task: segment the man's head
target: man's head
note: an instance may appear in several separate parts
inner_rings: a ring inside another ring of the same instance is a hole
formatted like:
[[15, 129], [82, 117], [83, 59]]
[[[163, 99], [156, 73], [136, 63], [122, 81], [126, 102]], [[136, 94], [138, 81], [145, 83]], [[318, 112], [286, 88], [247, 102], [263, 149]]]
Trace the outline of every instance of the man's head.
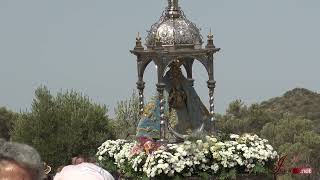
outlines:
[[80, 164], [84, 162], [93, 163], [95, 163], [95, 160], [91, 158], [86, 155], [81, 155], [83, 154], [79, 155], [75, 157], [74, 157], [71, 159], [72, 163], [70, 164], [75, 165], [76, 165]]
[[27, 145], [18, 143], [10, 142], [5, 142], [0, 140], [0, 174], [1, 180], [36, 180], [40, 179], [43, 169], [41, 160], [40, 156], [37, 151], [33, 148]]
[[84, 162], [88, 162], [88, 158], [87, 157], [82, 155], [78, 155], [78, 156], [72, 158], [72, 165], [75, 165], [80, 164]]

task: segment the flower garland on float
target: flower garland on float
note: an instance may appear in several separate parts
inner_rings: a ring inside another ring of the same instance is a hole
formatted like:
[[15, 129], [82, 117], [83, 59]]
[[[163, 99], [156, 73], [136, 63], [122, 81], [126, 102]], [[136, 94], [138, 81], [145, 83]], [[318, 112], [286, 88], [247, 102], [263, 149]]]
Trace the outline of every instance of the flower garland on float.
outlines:
[[227, 172], [231, 172], [239, 174], [271, 173], [267, 171], [273, 166], [273, 163], [278, 157], [277, 153], [269, 143], [268, 145], [268, 140], [260, 138], [256, 135], [246, 134], [240, 136], [235, 134], [222, 137], [206, 136], [202, 140], [188, 141], [178, 144], [169, 144], [162, 146], [153, 140], [146, 137], [141, 137], [135, 142], [124, 140], [109, 140], [104, 143], [98, 148], [97, 157], [101, 165], [111, 164], [115, 166], [121, 173], [126, 174], [131, 177], [146, 177], [150, 178], [165, 177], [173, 177], [177, 176], [184, 177], [208, 175], [218, 177]]

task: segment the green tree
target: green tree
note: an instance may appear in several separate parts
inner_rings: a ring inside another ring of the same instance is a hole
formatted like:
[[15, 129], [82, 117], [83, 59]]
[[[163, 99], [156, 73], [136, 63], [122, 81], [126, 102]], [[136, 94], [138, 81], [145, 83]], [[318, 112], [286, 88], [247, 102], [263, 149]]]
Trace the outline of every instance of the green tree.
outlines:
[[226, 112], [227, 112], [226, 115], [222, 115], [217, 116], [217, 120], [216, 125], [219, 130], [225, 133], [237, 133], [235, 134], [252, 133], [259, 134], [261, 129], [266, 123], [271, 122], [275, 119], [274, 115], [265, 111], [259, 104], [254, 104], [248, 107], [240, 100], [236, 100], [236, 101], [230, 103], [229, 107]]
[[[288, 168], [303, 166], [310, 166], [315, 169], [320, 169], [319, 159], [320, 161], [320, 110], [320, 94], [304, 89], [298, 88], [287, 92], [281, 97], [273, 98], [258, 104], [254, 104], [248, 107], [240, 99], [230, 103], [225, 115], [217, 115], [216, 125], [218, 130], [225, 133], [235, 133], [239, 134], [246, 133], [255, 133], [269, 140], [269, 141], [278, 152], [281, 155], [287, 155], [287, 159], [286, 164]], [[296, 176], [286, 175], [279, 179], [300, 179]], [[313, 174], [316, 180], [320, 176], [319, 172]]]
[[233, 118], [240, 118], [246, 115], [247, 113], [247, 107], [242, 100], [238, 99], [239, 100], [236, 100], [230, 103], [226, 111], [226, 116], [231, 116]]
[[18, 114], [8, 110], [4, 107], [1, 107], [0, 110], [0, 138], [2, 138], [8, 140], [10, 139], [10, 133], [12, 130], [13, 124], [16, 119], [17, 119], [18, 115]]
[[133, 139], [136, 133], [136, 128], [138, 124], [140, 119], [139, 110], [139, 98], [135, 92], [133, 92], [131, 96], [128, 100], [123, 100], [119, 102], [118, 103], [116, 109], [115, 107], [115, 112], [116, 116], [113, 122], [114, 129], [116, 129], [116, 133], [115, 135], [117, 139], [126, 139], [130, 138]]
[[283, 144], [288, 143], [293, 143], [298, 142], [298, 138], [304, 133], [313, 130], [313, 122], [309, 120], [297, 117], [288, 116], [280, 120], [268, 123], [262, 128], [261, 133], [262, 136], [270, 141], [270, 143], [277, 147], [278, 147]]
[[287, 155], [287, 160], [286, 164], [288, 170], [293, 167], [301, 167], [309, 166], [317, 170], [320, 166], [319, 164], [320, 156], [319, 154], [320, 150], [320, 135], [314, 131], [314, 122], [310, 120], [305, 119], [300, 117], [289, 116], [284, 118], [277, 121], [271, 122], [266, 124], [261, 131], [262, 137], [268, 139], [271, 144], [276, 148], [281, 156]]
[[46, 87], [40, 87], [35, 91], [35, 95], [30, 112], [24, 112], [14, 124], [13, 139], [16, 141], [29, 144], [35, 147], [39, 152], [44, 160], [54, 167], [62, 165], [68, 164], [72, 156], [80, 154], [89, 155], [94, 155], [96, 152], [98, 147], [106, 140], [112, 138], [112, 129], [109, 124], [108, 111], [106, 106], [99, 105], [91, 102], [88, 97], [82, 95], [74, 91], [60, 92], [55, 96], [51, 95]]

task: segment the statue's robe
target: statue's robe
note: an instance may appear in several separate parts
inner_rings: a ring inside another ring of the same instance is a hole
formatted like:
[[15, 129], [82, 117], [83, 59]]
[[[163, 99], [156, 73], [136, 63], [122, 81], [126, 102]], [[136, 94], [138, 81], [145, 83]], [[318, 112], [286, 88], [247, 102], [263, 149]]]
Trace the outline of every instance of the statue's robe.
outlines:
[[164, 81], [166, 85], [166, 91], [170, 93], [172, 90], [172, 88], [176, 88], [179, 91], [184, 93], [186, 97], [184, 104], [178, 108], [175, 108], [178, 120], [178, 124], [174, 127], [175, 131], [181, 134], [189, 134], [196, 131], [202, 131], [202, 129], [207, 131], [211, 131], [209, 123], [210, 123], [209, 119], [210, 119], [209, 113], [207, 109], [202, 102], [196, 91], [190, 81], [188, 81], [182, 74], [179, 78], [178, 83], [173, 83], [171, 76], [171, 70], [169, 70], [164, 77]]
[[[213, 132], [213, 127], [208, 110], [207, 109], [202, 102], [196, 91], [191, 83], [182, 75], [179, 77], [178, 81], [174, 83], [172, 79], [171, 68], [164, 77], [164, 82], [166, 85], [165, 90], [170, 94], [174, 87], [177, 92], [182, 92], [185, 98], [183, 103], [179, 102], [179, 107], [174, 108], [176, 112], [178, 121], [173, 130], [176, 133], [181, 136], [190, 134], [196, 132], [200, 132], [204, 131], [209, 133]], [[146, 137], [154, 139], [159, 139], [160, 129], [160, 106], [159, 100], [154, 101], [156, 104], [150, 116], [142, 116], [138, 125], [136, 137]], [[173, 95], [172, 98], [179, 98]]]
[[147, 137], [153, 139], [159, 139], [160, 133], [160, 105], [159, 100], [157, 100], [153, 103], [155, 103], [155, 108], [151, 109], [151, 112], [148, 112], [151, 114], [145, 115], [146, 114], [142, 115], [137, 127], [136, 137]]

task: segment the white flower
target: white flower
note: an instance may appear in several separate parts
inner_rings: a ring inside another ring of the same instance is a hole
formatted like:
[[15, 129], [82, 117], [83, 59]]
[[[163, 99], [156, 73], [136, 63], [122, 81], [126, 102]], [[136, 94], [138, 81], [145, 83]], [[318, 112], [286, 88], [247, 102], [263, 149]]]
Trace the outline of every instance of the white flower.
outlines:
[[232, 139], [238, 139], [240, 136], [236, 134], [231, 134], [230, 137]]
[[215, 144], [216, 146], [221, 147], [219, 146], [224, 146], [226, 144], [222, 142], [219, 142]]
[[184, 144], [189, 145], [193, 144], [189, 141], [185, 141]]
[[219, 169], [219, 165], [215, 163], [216, 164], [211, 165], [210, 169], [211, 168], [214, 172], [217, 172]]
[[267, 144], [266, 146], [268, 150], [272, 151], [273, 149], [273, 147], [271, 145]]
[[100, 155], [98, 158], [99, 161], [102, 161], [103, 159], [102, 155], [101, 157]]
[[[222, 168], [240, 167], [249, 172], [254, 166], [257, 161], [262, 164], [266, 164], [270, 160], [275, 159], [278, 155], [271, 145], [267, 144], [268, 140], [262, 139], [255, 135], [246, 134], [241, 136], [234, 134], [230, 134], [230, 140], [218, 142], [216, 138], [212, 136], [206, 136], [206, 140], [198, 140], [194, 143], [186, 140], [183, 144], [169, 144], [165, 147], [163, 146], [158, 150], [153, 152], [152, 155], [148, 155], [143, 151], [138, 154], [131, 155], [131, 149], [137, 144], [123, 140], [109, 140], [103, 143], [98, 149], [97, 156], [98, 160], [102, 163], [107, 160], [114, 160], [115, 164], [120, 168], [129, 163], [132, 169], [136, 172], [144, 172], [149, 177], [153, 177], [160, 175], [174, 176], [175, 173], [188, 172], [190, 173], [196, 170], [206, 171], [211, 169], [216, 173]], [[185, 173], [184, 175], [190, 175]]]

